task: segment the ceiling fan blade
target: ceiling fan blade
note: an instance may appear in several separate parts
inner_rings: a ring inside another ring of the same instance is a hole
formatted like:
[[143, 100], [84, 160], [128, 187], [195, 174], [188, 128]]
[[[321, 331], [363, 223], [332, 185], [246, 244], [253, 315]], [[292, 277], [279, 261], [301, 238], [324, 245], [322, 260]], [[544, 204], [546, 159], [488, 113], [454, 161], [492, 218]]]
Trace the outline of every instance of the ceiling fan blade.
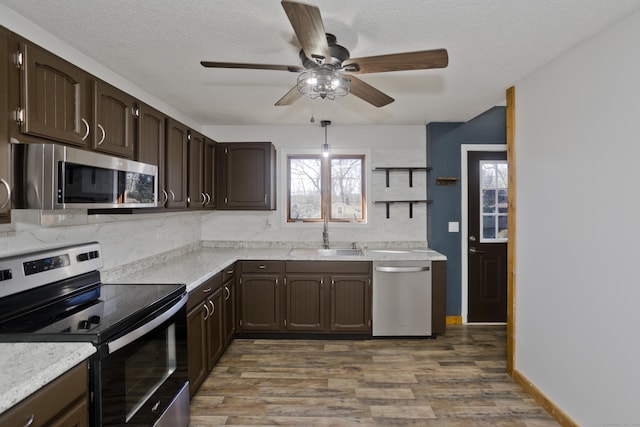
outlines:
[[448, 54], [446, 49], [431, 50], [401, 53], [348, 59], [341, 64], [345, 70], [355, 74], [366, 73], [373, 73], [394, 71], [413, 70], [437, 68], [445, 68], [448, 64]]
[[293, 88], [289, 90], [286, 94], [275, 103], [275, 106], [285, 106], [290, 105], [297, 101], [302, 95], [298, 89], [296, 85]]
[[368, 84], [352, 75], [343, 75], [350, 80], [350, 93], [377, 107], [382, 107], [390, 103], [394, 102], [394, 99]]
[[304, 68], [299, 66], [279, 65], [267, 64], [254, 64], [244, 63], [222, 62], [205, 61], [201, 61], [201, 65], [205, 67], [212, 68], [223, 68], [246, 69], [254, 69], [273, 70], [277, 70], [295, 72], [300, 72], [304, 71]]
[[297, 37], [307, 58], [317, 63], [330, 62], [331, 56], [319, 8], [315, 6], [305, 4], [292, 1], [283, 0], [281, 3], [287, 15]]

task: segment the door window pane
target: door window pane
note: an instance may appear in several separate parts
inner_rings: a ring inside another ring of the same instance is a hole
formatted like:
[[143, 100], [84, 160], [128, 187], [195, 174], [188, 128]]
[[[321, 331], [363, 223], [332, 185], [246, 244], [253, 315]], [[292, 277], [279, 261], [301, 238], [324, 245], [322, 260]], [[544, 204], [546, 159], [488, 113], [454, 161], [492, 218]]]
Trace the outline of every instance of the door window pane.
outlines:
[[481, 242], [489, 243], [492, 242], [502, 242], [507, 240], [507, 222], [508, 200], [508, 172], [507, 161], [480, 161], [480, 183], [481, 187], [480, 191], [481, 203]]

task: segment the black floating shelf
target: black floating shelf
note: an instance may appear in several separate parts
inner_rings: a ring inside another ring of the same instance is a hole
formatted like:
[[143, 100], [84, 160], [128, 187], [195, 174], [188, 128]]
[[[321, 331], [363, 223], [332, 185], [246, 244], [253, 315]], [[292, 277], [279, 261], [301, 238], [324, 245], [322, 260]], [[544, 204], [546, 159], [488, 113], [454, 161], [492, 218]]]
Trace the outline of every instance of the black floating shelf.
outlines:
[[377, 167], [372, 170], [377, 171], [385, 171], [386, 175], [386, 187], [389, 187], [389, 175], [390, 171], [409, 171], [409, 187], [413, 187], [413, 171], [428, 171], [432, 169], [432, 167]]
[[386, 218], [389, 219], [390, 217], [390, 205], [392, 204], [405, 203], [409, 204], [409, 218], [413, 218], [413, 203], [424, 203], [428, 204], [432, 203], [432, 200], [426, 199], [424, 200], [394, 200], [374, 201], [373, 204], [386, 204]]

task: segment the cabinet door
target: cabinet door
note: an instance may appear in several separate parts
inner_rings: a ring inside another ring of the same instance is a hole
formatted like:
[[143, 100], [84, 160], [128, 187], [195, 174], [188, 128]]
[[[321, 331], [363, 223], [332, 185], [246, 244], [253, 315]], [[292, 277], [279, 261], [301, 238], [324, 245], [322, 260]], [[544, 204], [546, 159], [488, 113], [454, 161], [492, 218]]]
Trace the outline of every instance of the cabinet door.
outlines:
[[81, 363], [46, 385], [25, 399], [19, 402], [8, 410], [0, 414], [0, 426], [61, 426], [68, 427], [73, 426], [82, 427], [87, 426], [89, 417], [88, 409], [89, 389], [88, 367], [86, 363]]
[[223, 286], [223, 296], [224, 300], [223, 307], [223, 313], [224, 319], [223, 323], [224, 339], [224, 347], [226, 348], [234, 338], [236, 331], [236, 294], [235, 277], [226, 282]]
[[165, 187], [164, 174], [165, 164], [165, 127], [166, 119], [165, 115], [145, 104], [140, 103], [138, 106], [138, 112], [137, 141], [136, 145], [137, 153], [137, 160], [144, 163], [155, 165], [158, 167], [158, 191], [160, 203], [164, 204], [167, 200], [167, 193]]
[[207, 351], [208, 357], [207, 366], [210, 371], [213, 367], [224, 351], [223, 342], [224, 344], [223, 331], [223, 304], [222, 289], [219, 288], [213, 293], [211, 297], [207, 299], [209, 310], [207, 329]]
[[165, 141], [166, 145], [165, 178], [168, 199], [166, 205], [168, 207], [174, 207], [183, 208], [187, 206], [187, 142], [188, 128], [172, 119], [167, 119], [167, 132]]
[[89, 425], [89, 408], [87, 399], [82, 399], [73, 405], [52, 421], [46, 426], [50, 427], [85, 427]]
[[206, 329], [207, 321], [207, 313], [204, 308], [205, 301], [189, 312], [187, 316], [188, 350], [188, 375], [190, 383], [190, 397], [192, 397], [195, 393], [208, 374], [207, 363], [207, 349], [206, 345], [207, 335]]
[[9, 105], [8, 90], [4, 90], [9, 87], [9, 70], [11, 66], [11, 55], [9, 52], [9, 37], [10, 33], [5, 29], [0, 26], [0, 87], [4, 89], [0, 92], [0, 126], [0, 223], [10, 222], [11, 195], [10, 191], [12, 183], [10, 179], [11, 174], [10, 153], [11, 149], [9, 144], [8, 127]]
[[371, 332], [371, 283], [369, 275], [331, 275], [331, 311], [330, 330], [333, 332]]
[[204, 168], [203, 172], [204, 176], [203, 183], [203, 190], [206, 200], [204, 207], [210, 209], [215, 208], [215, 164], [216, 142], [210, 139], [205, 138], [203, 155], [204, 159]]
[[286, 297], [286, 309], [285, 328], [289, 331], [324, 331], [326, 328], [326, 299], [324, 289], [325, 280], [323, 275], [315, 274], [288, 274], [285, 279]]
[[134, 157], [134, 146], [135, 136], [134, 119], [135, 99], [127, 94], [103, 82], [97, 81], [94, 84], [94, 117], [93, 148], [98, 151], [129, 158]]
[[203, 158], [204, 148], [204, 136], [195, 132], [190, 132], [188, 136], [188, 155], [187, 172], [188, 180], [187, 189], [188, 193], [187, 198], [187, 205], [191, 208], [203, 208], [206, 202], [206, 198], [203, 191], [203, 168], [204, 162]]
[[432, 334], [444, 334], [446, 330], [446, 261], [432, 261]]
[[280, 279], [280, 274], [243, 274], [240, 279], [241, 289], [241, 325], [242, 331], [263, 331], [276, 332], [281, 330], [281, 326]]
[[62, 142], [83, 146], [87, 146], [87, 142], [90, 135], [91, 111], [89, 107], [91, 100], [91, 92], [89, 84], [89, 75], [82, 70], [41, 48], [28, 42], [20, 42], [20, 49], [22, 56], [22, 62], [20, 74], [20, 105], [23, 115], [20, 132]]
[[238, 209], [267, 210], [276, 208], [275, 177], [275, 150], [272, 144], [267, 142], [258, 142], [254, 143], [235, 143], [219, 144], [218, 163], [218, 187], [216, 205], [218, 209]]

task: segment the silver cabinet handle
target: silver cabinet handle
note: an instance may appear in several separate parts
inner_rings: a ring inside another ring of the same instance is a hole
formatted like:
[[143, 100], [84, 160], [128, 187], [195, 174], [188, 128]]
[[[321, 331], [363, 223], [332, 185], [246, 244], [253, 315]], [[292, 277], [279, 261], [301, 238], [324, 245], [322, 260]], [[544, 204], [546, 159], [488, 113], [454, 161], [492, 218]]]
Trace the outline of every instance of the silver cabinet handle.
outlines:
[[83, 137], [80, 139], [83, 141], [85, 141], [89, 134], [90, 130], [90, 128], [88, 122], [83, 118], [81, 118], [82, 123], [85, 125], [85, 133]]
[[162, 193], [164, 197], [164, 200], [162, 201], [162, 205], [165, 205], [166, 204], [168, 200], [168, 195], [167, 193], [163, 188]]
[[204, 207], [206, 204], [206, 196], [204, 192], [201, 192], [202, 200], [201, 205]]
[[209, 287], [205, 289], [204, 288], [203, 293], [207, 293], [211, 292], [212, 288], [210, 287]]
[[206, 198], [205, 206], [210, 204], [211, 200], [211, 196], [207, 193], [204, 193]]
[[224, 289], [226, 293], [225, 300], [226, 301], [228, 301], [230, 298], [230, 291], [229, 287], [225, 286]]
[[172, 204], [175, 200], [175, 193], [171, 190], [169, 190], [169, 194], [171, 195], [171, 202]]
[[0, 183], [1, 183], [5, 186], [7, 193], [7, 197], [3, 204], [0, 207], [0, 209], [5, 208], [11, 199], [11, 188], [8, 183], [5, 179], [0, 179]]
[[390, 273], [405, 273], [416, 272], [429, 271], [430, 267], [426, 266], [406, 267], [394, 267], [380, 266], [376, 266], [375, 271]]
[[106, 133], [104, 128], [99, 124], [97, 124], [97, 126], [100, 130], [102, 134], [102, 136], [100, 140], [99, 140], [97, 144], [100, 145], [103, 143], [106, 137]]
[[212, 316], [215, 312], [215, 305], [213, 301], [211, 300], [210, 299], [209, 304], [210, 304], [212, 308], [211, 314]]
[[35, 415], [33, 414], [32, 413], [24, 425], [24, 427], [28, 427], [32, 425], [34, 425], [33, 424], [35, 420]]
[[267, 267], [264, 265], [260, 265], [256, 268], [260, 269], [264, 269]]
[[160, 404], [160, 401], [158, 401], [153, 405], [152, 410], [152, 412], [156, 412], [157, 411]]
[[482, 254], [486, 252], [484, 251], [480, 251], [473, 247], [470, 247], [469, 250], [470, 253], [475, 254]]
[[205, 322], [208, 318], [209, 318], [211, 313], [210, 312], [207, 304], [205, 302], [204, 306], [204, 310], [205, 308], [206, 313], [204, 317]]

